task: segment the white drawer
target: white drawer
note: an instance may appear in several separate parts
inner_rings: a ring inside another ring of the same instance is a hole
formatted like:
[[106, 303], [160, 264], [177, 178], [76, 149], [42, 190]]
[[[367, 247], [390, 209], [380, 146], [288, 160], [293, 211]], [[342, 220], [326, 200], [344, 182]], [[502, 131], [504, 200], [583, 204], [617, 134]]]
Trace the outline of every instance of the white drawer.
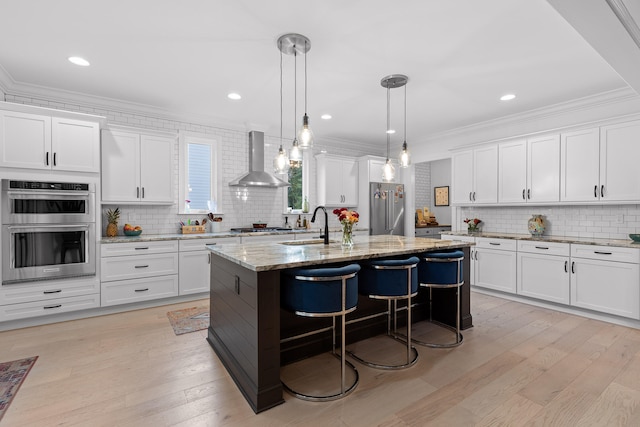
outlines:
[[167, 240], [165, 241], [139, 242], [135, 243], [105, 243], [101, 245], [101, 257], [108, 257], [132, 255], [137, 255], [161, 253], [174, 252], [178, 251], [178, 240]]
[[207, 245], [217, 244], [225, 241], [218, 238], [203, 238], [199, 239], [179, 240], [179, 248], [180, 252], [190, 251], [205, 250]]
[[606, 246], [589, 245], [575, 244], [571, 244], [571, 257], [594, 259], [608, 261], [613, 261], [633, 263], [640, 263], [640, 249]]
[[518, 240], [517, 247], [518, 252], [536, 253], [540, 254], [564, 256], [569, 256], [571, 252], [570, 244], [565, 243], [537, 241], [525, 240]]
[[0, 306], [0, 322], [48, 315], [100, 307], [100, 293], [78, 296], [41, 301]]
[[164, 254], [132, 256], [109, 257], [101, 259], [101, 274], [102, 282], [165, 275], [174, 274], [178, 274], [178, 253], [168, 253]]
[[491, 249], [502, 250], [517, 251], [517, 240], [511, 239], [488, 238], [484, 237], [477, 237], [476, 240], [476, 247], [481, 248], [486, 248]]
[[170, 276], [146, 278], [102, 283], [101, 302], [102, 307], [163, 298], [177, 296], [178, 294], [178, 275], [170, 275]]
[[41, 281], [25, 283], [18, 283], [1, 286], [0, 293], [0, 305], [2, 305], [51, 300], [75, 296], [93, 294], [100, 292], [100, 280], [95, 276], [88, 278], [77, 278], [61, 280]]
[[472, 243], [474, 243], [476, 239], [474, 236], [456, 235], [442, 234], [440, 238], [442, 239], [440, 240], [460, 241]]

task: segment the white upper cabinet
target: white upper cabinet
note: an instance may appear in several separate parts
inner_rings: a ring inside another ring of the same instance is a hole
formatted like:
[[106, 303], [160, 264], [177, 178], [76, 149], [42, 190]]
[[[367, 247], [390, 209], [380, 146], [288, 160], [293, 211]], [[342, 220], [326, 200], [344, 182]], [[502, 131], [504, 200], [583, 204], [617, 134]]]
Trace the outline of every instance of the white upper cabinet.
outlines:
[[600, 200], [605, 201], [640, 201], [640, 170], [637, 165], [640, 157], [640, 120], [612, 125], [600, 127]]
[[452, 157], [452, 203], [457, 204], [488, 204], [497, 203], [498, 171], [498, 149], [496, 144], [475, 149], [456, 153]]
[[498, 182], [498, 202], [513, 204], [532, 202], [536, 203], [555, 202], [559, 201], [560, 175], [560, 138], [558, 134], [548, 136], [519, 140], [500, 144], [498, 166], [499, 173]]
[[40, 169], [79, 172], [89, 172], [96, 173], [100, 171], [99, 142], [99, 123], [83, 120], [69, 119], [29, 113], [8, 111], [2, 110], [0, 114], [0, 166], [17, 168]]
[[562, 134], [561, 168], [561, 200], [574, 202], [595, 201], [605, 202], [634, 201], [640, 200], [640, 174], [635, 161], [640, 155], [640, 121], [633, 121]]
[[358, 205], [358, 163], [356, 159], [322, 154], [317, 156], [317, 167], [318, 205], [354, 207]]
[[170, 204], [175, 202], [172, 193], [173, 157], [175, 138], [143, 134], [118, 130], [104, 130], [102, 141], [102, 202], [158, 204]]
[[561, 134], [561, 201], [592, 201], [599, 200], [599, 128], [588, 129]]

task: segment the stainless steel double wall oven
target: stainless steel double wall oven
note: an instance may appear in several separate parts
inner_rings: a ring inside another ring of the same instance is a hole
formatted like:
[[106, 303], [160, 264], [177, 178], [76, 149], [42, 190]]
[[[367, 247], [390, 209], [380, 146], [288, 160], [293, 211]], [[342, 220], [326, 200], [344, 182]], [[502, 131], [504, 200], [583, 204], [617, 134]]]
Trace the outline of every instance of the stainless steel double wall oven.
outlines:
[[0, 196], [2, 225], [2, 284], [6, 285], [28, 281], [96, 275], [95, 196], [95, 184], [88, 183], [26, 181], [3, 179]]

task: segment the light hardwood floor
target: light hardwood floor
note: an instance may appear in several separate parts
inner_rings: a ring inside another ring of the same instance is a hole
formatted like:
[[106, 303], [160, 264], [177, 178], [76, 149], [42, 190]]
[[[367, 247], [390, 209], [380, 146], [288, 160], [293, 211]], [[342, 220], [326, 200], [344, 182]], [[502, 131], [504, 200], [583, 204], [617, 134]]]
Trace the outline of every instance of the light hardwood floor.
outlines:
[[198, 305], [192, 302], [0, 333], [0, 362], [36, 355], [40, 357], [2, 420], [0, 426], [217, 426], [274, 426], [293, 425], [316, 426], [486, 426], [490, 425], [519, 426], [640, 426], [640, 331], [472, 292], [473, 328], [464, 332], [464, 343], [458, 348], [442, 350], [419, 347], [420, 359], [412, 368], [400, 371], [378, 371], [357, 364], [361, 382], [353, 394], [342, 400], [324, 403], [304, 402], [285, 394], [286, 403], [258, 415], [254, 414], [205, 340], [205, 331], [175, 336], [166, 316], [166, 311]]

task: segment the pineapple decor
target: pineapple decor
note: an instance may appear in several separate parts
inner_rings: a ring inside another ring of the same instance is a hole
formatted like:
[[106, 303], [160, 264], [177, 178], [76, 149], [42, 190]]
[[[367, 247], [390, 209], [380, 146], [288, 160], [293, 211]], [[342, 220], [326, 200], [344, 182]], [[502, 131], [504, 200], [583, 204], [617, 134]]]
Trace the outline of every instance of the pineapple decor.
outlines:
[[118, 222], [120, 215], [119, 207], [114, 210], [111, 209], [107, 210], [107, 216], [108, 224], [106, 230], [106, 237], [115, 237], [117, 234], [117, 230]]

